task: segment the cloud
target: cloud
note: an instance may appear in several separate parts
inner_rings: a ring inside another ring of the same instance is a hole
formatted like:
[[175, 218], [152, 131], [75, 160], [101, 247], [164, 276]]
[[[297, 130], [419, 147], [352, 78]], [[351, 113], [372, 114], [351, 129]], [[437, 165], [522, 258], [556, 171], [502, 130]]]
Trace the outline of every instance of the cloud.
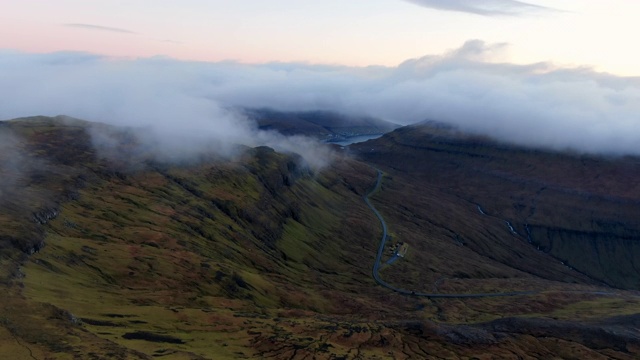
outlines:
[[174, 44], [178, 45], [182, 45], [185, 43], [181, 41], [180, 41], [165, 39], [161, 40], [156, 40], [160, 42]]
[[74, 23], [70, 23], [68, 24], [64, 24], [63, 26], [90, 30], [114, 32], [128, 34], [137, 34], [134, 32], [129, 30], [118, 28], [104, 26], [89, 24]]
[[232, 62], [187, 62], [164, 58], [121, 60], [79, 53], [31, 54], [0, 52], [0, 78], [4, 79], [0, 92], [0, 120], [40, 114], [49, 115], [63, 114], [94, 121], [145, 128], [160, 148], [172, 154], [191, 154], [204, 146], [214, 147], [221, 152], [230, 151], [234, 144], [265, 145], [305, 154], [312, 161], [326, 161], [325, 157], [312, 157], [318, 150], [309, 142], [258, 131], [253, 123], [233, 108], [271, 108], [283, 111], [303, 111], [322, 110], [377, 117], [397, 123], [408, 124], [430, 119], [455, 125], [464, 130], [495, 137], [504, 141], [530, 146], [595, 153], [640, 155], [640, 149], [637, 145], [640, 133], [640, 79], [595, 72], [589, 68], [562, 68], [550, 63], [520, 65], [504, 63], [506, 44], [488, 44], [475, 40], [447, 53], [408, 60], [395, 67], [353, 67], [284, 63], [251, 65]]
[[0, 122], [0, 204], [14, 213], [18, 213], [24, 211], [35, 204], [40, 203], [45, 198], [46, 190], [27, 189], [25, 185], [36, 182], [40, 179], [50, 176], [56, 171], [51, 168], [45, 160], [41, 159], [35, 159], [29, 155], [22, 142], [19, 135], [13, 133], [9, 127], [4, 127]]
[[[141, 147], [161, 160], [186, 161], [212, 151], [223, 156], [234, 155], [239, 145], [254, 146], [266, 145], [280, 151], [300, 153], [312, 168], [318, 169], [330, 162], [332, 154], [315, 140], [302, 137], [286, 137], [278, 133], [258, 130], [256, 124], [239, 112], [227, 109], [226, 105], [207, 97], [215, 85], [208, 82], [211, 72], [219, 71], [226, 65], [184, 62], [161, 57], [136, 60], [120, 60], [83, 53], [66, 52], [40, 55], [0, 51], [0, 75], [4, 85], [0, 91], [0, 118], [5, 120], [25, 116], [62, 114], [82, 119], [131, 128], [142, 140]], [[113, 136], [96, 126], [93, 133], [95, 143], [105, 154], [109, 143], [114, 144]]]
[[532, 12], [546, 11], [553, 10], [549, 8], [520, 1], [514, 0], [425, 0], [405, 0], [405, 1], [428, 8], [440, 10], [462, 12], [486, 16], [512, 16], [528, 14]]

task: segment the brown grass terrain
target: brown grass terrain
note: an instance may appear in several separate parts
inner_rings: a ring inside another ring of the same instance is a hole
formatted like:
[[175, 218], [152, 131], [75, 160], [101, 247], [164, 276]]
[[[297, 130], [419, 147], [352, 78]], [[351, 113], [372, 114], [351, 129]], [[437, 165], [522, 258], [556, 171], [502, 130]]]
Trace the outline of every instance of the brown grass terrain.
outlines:
[[[552, 188], [574, 189], [575, 196], [539, 198], [535, 214], [522, 223], [520, 206], [507, 211], [506, 200], [494, 200], [491, 189], [523, 187], [517, 198], [527, 204], [528, 182], [494, 182], [494, 175], [478, 176], [468, 184], [455, 176], [470, 176], [464, 169], [484, 166], [419, 150], [409, 159], [403, 141], [413, 145], [425, 135], [402, 129], [377, 142], [374, 153], [359, 146], [360, 156], [386, 171], [382, 190], [372, 198], [389, 223], [394, 240], [411, 244], [406, 257], [380, 271], [384, 278], [404, 288], [450, 292], [487, 292], [538, 288], [542, 292], [528, 297], [434, 300], [396, 295], [376, 285], [370, 275], [381, 227], [361, 198], [375, 182], [376, 171], [367, 164], [343, 156], [316, 174], [301, 166], [297, 156], [279, 154], [268, 148], [244, 149], [236, 158], [222, 159], [212, 156], [187, 164], [161, 162], [138, 150], [135, 139], [126, 131], [64, 118], [33, 118], [0, 123], [0, 131], [8, 140], [0, 156], [2, 181], [0, 274], [5, 292], [0, 310], [0, 357], [16, 359], [224, 359], [247, 358], [301, 359], [518, 358], [635, 358], [640, 351], [638, 337], [640, 303], [633, 292], [603, 287], [597, 274], [567, 269], [551, 251], [539, 251], [524, 238], [512, 234], [503, 221], [511, 221], [519, 234], [528, 224], [536, 240], [544, 247], [539, 233], [554, 216], [551, 209], [565, 211], [584, 191], [633, 201], [633, 190], [605, 190], [595, 182], [581, 185], [579, 176], [558, 177]], [[115, 140], [111, 153], [97, 152], [90, 143], [96, 129]], [[607, 219], [617, 207], [583, 210], [598, 219]], [[513, 169], [499, 161], [483, 173]], [[516, 168], [513, 172], [541, 182], [556, 178], [537, 178]], [[580, 214], [570, 213], [572, 227], [582, 224]], [[633, 229], [633, 222], [622, 216], [623, 229]], [[583, 292], [593, 290], [615, 293], [604, 295]], [[476, 207], [479, 203], [488, 215], [481, 215]], [[613, 189], [618, 178], [608, 178]]]

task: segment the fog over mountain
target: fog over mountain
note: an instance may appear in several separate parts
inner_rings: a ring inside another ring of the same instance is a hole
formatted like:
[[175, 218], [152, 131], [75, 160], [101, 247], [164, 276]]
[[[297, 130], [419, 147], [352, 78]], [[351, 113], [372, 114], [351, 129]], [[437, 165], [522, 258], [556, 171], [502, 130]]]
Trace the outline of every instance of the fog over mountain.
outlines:
[[180, 61], [168, 58], [118, 59], [83, 53], [28, 54], [0, 51], [0, 120], [25, 116], [63, 114], [93, 121], [147, 128], [158, 143], [188, 149], [215, 140], [221, 150], [236, 142], [251, 145], [263, 144], [314, 155], [315, 149], [308, 150], [308, 141], [300, 139], [290, 141], [271, 133], [260, 132], [252, 122], [233, 109], [237, 107], [270, 108], [282, 111], [330, 110], [348, 114], [373, 116], [401, 124], [408, 124], [428, 119], [442, 121], [472, 132], [489, 135], [512, 143], [592, 153], [621, 154], [640, 154], [637, 144], [640, 133], [640, 79], [622, 77], [596, 72], [586, 67], [563, 67], [548, 63], [517, 65], [503, 62], [506, 44], [489, 45], [474, 39], [455, 51], [408, 60], [396, 67], [350, 67], [296, 63], [242, 64], [234, 62], [205, 63]]
[[7, 195], [13, 192], [14, 186], [19, 179], [24, 170], [24, 163], [21, 154], [16, 148], [16, 139], [8, 133], [0, 133], [0, 176], [2, 179], [0, 182], [0, 203], [5, 199]]

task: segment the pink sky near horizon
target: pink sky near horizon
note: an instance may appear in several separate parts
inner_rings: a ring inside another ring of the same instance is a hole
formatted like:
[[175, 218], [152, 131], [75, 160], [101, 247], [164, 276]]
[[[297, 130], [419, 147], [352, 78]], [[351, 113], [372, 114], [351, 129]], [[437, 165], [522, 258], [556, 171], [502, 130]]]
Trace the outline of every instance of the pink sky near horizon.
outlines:
[[[468, 39], [480, 39], [490, 43], [506, 42], [513, 45], [501, 61], [520, 63], [547, 61], [570, 66], [592, 66], [599, 70], [624, 75], [640, 75], [640, 52], [636, 50], [633, 41], [638, 29], [637, 20], [640, 16], [640, 4], [625, 0], [600, 1], [592, 0], [530, 0], [534, 4], [558, 8], [564, 11], [519, 16], [495, 17], [430, 9], [399, 0], [302, 1], [296, 0], [236, 0], [232, 2], [220, 0], [134, 0], [126, 1], [104, 0], [24, 0], [20, 1], [0, 0], [0, 48], [29, 52], [80, 51], [118, 57], [148, 57], [161, 55], [184, 60], [212, 61], [233, 60], [246, 63], [279, 62], [304, 62], [358, 66], [377, 65], [394, 66], [408, 59], [444, 52], [458, 47]], [[84, 24], [126, 30], [130, 33], [71, 26], [67, 24]]]

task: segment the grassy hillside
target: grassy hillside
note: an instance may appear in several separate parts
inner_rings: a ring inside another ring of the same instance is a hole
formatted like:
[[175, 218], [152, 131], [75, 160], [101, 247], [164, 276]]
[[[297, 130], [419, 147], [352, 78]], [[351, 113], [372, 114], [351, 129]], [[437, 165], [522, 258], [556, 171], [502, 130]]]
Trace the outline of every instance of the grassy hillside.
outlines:
[[[494, 259], [511, 268], [533, 274], [549, 280], [598, 283], [625, 289], [639, 289], [640, 239], [640, 188], [635, 180], [640, 174], [640, 160], [636, 158], [608, 158], [519, 148], [457, 133], [452, 129], [423, 125], [400, 129], [382, 138], [355, 147], [360, 157], [379, 166], [394, 176], [388, 183], [389, 188], [387, 201], [391, 207], [403, 194], [424, 193], [421, 198], [405, 197], [404, 206], [413, 205], [404, 215], [427, 218], [441, 235], [477, 254]], [[465, 273], [457, 277], [462, 278], [470, 276]], [[417, 188], [408, 191], [408, 186]]]
[[[302, 166], [297, 155], [277, 153], [266, 147], [241, 150], [235, 158], [220, 158], [211, 153], [188, 163], [164, 162], [141, 149], [131, 131], [65, 118], [38, 117], [0, 123], [1, 163], [0, 273], [4, 295], [0, 312], [0, 359], [225, 359], [248, 358], [303, 359], [469, 358], [483, 353], [498, 357], [547, 358], [554, 355], [578, 358], [632, 358], [640, 353], [637, 315], [640, 303], [634, 293], [621, 291], [601, 296], [591, 291], [609, 291], [599, 280], [563, 266], [557, 259], [511, 234], [497, 212], [501, 203], [463, 195], [431, 182], [424, 162], [394, 159], [395, 143], [378, 144], [368, 159], [386, 171], [382, 189], [371, 198], [389, 223], [394, 241], [410, 244], [406, 257], [380, 271], [384, 278], [405, 288], [451, 292], [485, 292], [534, 288], [544, 291], [527, 297], [438, 300], [398, 295], [376, 285], [370, 274], [380, 238], [380, 224], [361, 198], [376, 182], [375, 168], [347, 156], [339, 156], [329, 167], [315, 173]], [[111, 139], [109, 149], [93, 147], [96, 133]], [[408, 135], [400, 131], [390, 135], [400, 140]], [[476, 201], [489, 215], [479, 216]], [[520, 223], [507, 216], [520, 233]]]

